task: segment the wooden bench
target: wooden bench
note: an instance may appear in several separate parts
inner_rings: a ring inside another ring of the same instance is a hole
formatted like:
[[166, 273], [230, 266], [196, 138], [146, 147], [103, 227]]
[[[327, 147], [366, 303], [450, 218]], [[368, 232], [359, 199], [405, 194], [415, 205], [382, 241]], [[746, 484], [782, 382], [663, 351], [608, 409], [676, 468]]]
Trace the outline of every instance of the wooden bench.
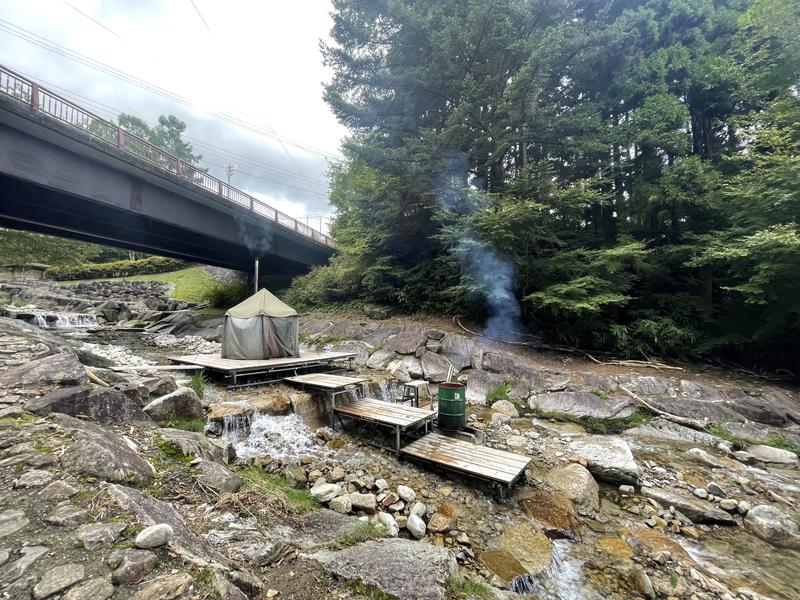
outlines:
[[513, 485], [524, 473], [532, 459], [528, 457], [475, 444], [439, 434], [431, 433], [402, 448], [400, 454], [432, 463], [457, 472], [507, 486]]
[[390, 403], [371, 398], [356, 399], [344, 405], [333, 407], [333, 411], [338, 416], [343, 427], [342, 415], [392, 428], [395, 432], [395, 452], [399, 454], [401, 445], [401, 436], [404, 431], [418, 429], [423, 427], [427, 433], [430, 422], [436, 417], [436, 412], [434, 411]]

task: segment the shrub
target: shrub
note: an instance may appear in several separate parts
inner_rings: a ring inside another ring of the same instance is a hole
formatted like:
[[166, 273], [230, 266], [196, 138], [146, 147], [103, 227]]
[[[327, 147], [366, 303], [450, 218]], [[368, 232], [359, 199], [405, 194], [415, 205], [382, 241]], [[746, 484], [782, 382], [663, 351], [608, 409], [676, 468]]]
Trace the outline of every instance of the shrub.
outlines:
[[204, 293], [203, 300], [215, 307], [220, 308], [228, 308], [237, 304], [247, 298], [250, 293], [249, 286], [243, 283], [216, 283]]
[[205, 375], [203, 372], [199, 372], [192, 375], [187, 385], [190, 388], [202, 399], [204, 395], [204, 392], [207, 380]]
[[89, 279], [125, 277], [147, 274], [159, 273], [178, 270], [185, 266], [185, 262], [180, 260], [162, 257], [149, 257], [138, 260], [123, 260], [104, 263], [85, 263], [77, 265], [51, 267], [45, 272], [45, 276], [57, 281], [64, 280]]

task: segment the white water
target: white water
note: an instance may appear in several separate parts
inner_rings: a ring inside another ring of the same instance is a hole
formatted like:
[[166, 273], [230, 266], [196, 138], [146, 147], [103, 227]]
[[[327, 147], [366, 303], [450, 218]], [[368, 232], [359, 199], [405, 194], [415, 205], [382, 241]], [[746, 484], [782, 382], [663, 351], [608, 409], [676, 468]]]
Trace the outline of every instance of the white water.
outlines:
[[[243, 457], [268, 456], [286, 461], [293, 460], [306, 455], [321, 455], [328, 452], [324, 447], [318, 444], [316, 436], [295, 413], [282, 416], [255, 414], [249, 418], [241, 418], [234, 421], [225, 420], [223, 436], [231, 440], [235, 447], [237, 456]], [[249, 436], [242, 435], [249, 419]]]
[[57, 320], [48, 322], [43, 314], [39, 314], [35, 315], [37, 325], [41, 328], [87, 328], [97, 326], [96, 316], [92, 315], [67, 313], [57, 314]]
[[527, 576], [517, 577], [512, 584], [512, 590], [516, 593], [523, 596], [535, 596], [541, 600], [602, 600], [601, 596], [595, 592], [587, 589], [583, 586], [581, 572], [583, 561], [567, 558], [573, 545], [567, 540], [554, 540], [552, 544], [553, 550], [551, 565], [537, 577]]

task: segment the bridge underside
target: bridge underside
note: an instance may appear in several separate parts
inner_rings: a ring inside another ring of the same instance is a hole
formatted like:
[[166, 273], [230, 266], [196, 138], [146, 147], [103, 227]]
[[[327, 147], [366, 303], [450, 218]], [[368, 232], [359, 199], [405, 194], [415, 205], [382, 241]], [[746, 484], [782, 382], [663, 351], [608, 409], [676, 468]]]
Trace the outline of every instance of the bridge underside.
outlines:
[[293, 276], [304, 273], [312, 266], [327, 263], [332, 249], [274, 221], [222, 198], [211, 192], [97, 141], [83, 132], [68, 128], [0, 101], [0, 226], [26, 230], [113, 246], [248, 272], [252, 272], [255, 257], [260, 259], [260, 273], [264, 281], [287, 281]]

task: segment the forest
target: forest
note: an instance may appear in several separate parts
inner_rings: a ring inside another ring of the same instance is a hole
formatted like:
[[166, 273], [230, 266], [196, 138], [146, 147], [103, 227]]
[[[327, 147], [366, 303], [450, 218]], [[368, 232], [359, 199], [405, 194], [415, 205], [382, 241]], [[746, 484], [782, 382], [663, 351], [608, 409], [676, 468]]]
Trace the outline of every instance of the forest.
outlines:
[[309, 308], [369, 301], [406, 313], [458, 314], [484, 326], [499, 338], [529, 331], [548, 343], [632, 357], [715, 358], [760, 369], [797, 371], [800, 348], [800, 231], [800, 3], [792, 0], [334, 0], [332, 40], [321, 48], [333, 75], [324, 92], [327, 103], [350, 132], [344, 144], [345, 159], [331, 167], [331, 201], [338, 214], [331, 229], [339, 248], [331, 263], [295, 280], [289, 296]]

